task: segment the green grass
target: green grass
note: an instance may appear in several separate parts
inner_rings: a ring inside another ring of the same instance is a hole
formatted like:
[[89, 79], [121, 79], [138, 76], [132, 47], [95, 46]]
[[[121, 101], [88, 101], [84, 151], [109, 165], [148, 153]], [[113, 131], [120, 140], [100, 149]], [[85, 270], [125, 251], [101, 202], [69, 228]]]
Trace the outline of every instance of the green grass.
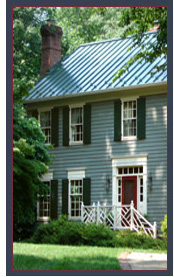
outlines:
[[118, 250], [113, 248], [94, 247], [84, 246], [73, 246], [51, 245], [47, 245], [20, 243], [13, 243], [13, 270], [120, 270], [121, 268], [117, 259], [118, 254]]
[[146, 250], [139, 249], [121, 248], [98, 247], [90, 246], [75, 246], [53, 245], [41, 244], [19, 243], [13, 243], [13, 270], [122, 270], [117, 259], [121, 252], [127, 251], [159, 253], [165, 253], [168, 251], [154, 250], [150, 249]]

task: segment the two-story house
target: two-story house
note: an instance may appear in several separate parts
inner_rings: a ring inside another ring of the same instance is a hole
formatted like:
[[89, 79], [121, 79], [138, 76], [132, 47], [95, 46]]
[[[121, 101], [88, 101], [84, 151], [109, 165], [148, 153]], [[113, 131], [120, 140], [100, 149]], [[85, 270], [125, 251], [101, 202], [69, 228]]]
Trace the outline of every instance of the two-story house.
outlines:
[[[100, 204], [130, 204], [132, 199], [137, 210], [147, 215], [150, 222], [156, 221], [160, 228], [160, 223], [167, 211], [167, 72], [158, 72], [151, 74], [156, 65], [160, 65], [166, 62], [165, 57], [158, 58], [151, 64], [143, 60], [135, 62], [124, 75], [113, 82], [113, 78], [117, 70], [126, 64], [131, 57], [140, 51], [139, 46], [133, 47], [129, 52], [128, 50], [133, 45], [132, 36], [124, 39], [119, 38], [80, 45], [73, 53], [61, 61], [61, 43], [62, 29], [49, 23], [41, 27], [42, 41], [42, 77], [31, 91], [25, 102], [29, 115], [37, 117], [40, 122], [43, 131], [46, 137], [46, 143], [52, 143], [55, 147], [50, 151], [55, 157], [48, 174], [43, 177], [43, 181], [49, 185], [51, 197], [38, 201], [37, 220], [46, 220], [50, 217], [57, 218], [62, 214], [68, 214], [70, 219], [80, 219], [81, 211], [81, 201], [86, 205], [91, 205], [100, 201]], [[156, 32], [149, 32], [144, 43], [148, 45], [155, 43], [156, 39]]]

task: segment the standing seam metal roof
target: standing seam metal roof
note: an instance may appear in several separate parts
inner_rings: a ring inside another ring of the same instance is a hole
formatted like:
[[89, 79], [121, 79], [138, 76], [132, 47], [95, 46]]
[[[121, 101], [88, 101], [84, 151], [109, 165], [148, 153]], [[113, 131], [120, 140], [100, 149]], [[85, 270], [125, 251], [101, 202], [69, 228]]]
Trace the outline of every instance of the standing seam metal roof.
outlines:
[[[34, 88], [30, 91], [29, 96], [24, 100], [30, 100], [60, 96], [69, 95], [108, 89], [132, 86], [157, 82], [167, 81], [167, 70], [158, 72], [152, 75], [151, 73], [155, 68], [156, 65], [161, 65], [167, 62], [164, 55], [158, 58], [152, 63], [148, 63], [144, 60], [134, 62], [130, 67], [129, 70], [114, 82], [112, 81], [117, 70], [123, 67], [131, 57], [140, 52], [141, 48], [137, 45], [133, 48], [133, 40], [131, 36], [121, 40], [120, 38], [102, 41], [84, 44], [80, 46], [66, 58], [55, 65], [38, 81]], [[156, 37], [157, 31], [145, 34], [149, 37], [144, 42], [145, 48], [156, 43]]]

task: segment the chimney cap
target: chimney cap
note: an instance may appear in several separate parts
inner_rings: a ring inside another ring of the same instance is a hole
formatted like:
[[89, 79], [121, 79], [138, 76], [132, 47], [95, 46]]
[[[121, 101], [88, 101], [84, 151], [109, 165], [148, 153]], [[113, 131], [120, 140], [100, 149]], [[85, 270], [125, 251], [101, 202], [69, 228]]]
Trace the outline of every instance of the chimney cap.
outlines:
[[47, 19], [42, 25], [40, 30], [41, 34], [43, 37], [46, 36], [62, 36], [63, 34], [62, 28], [58, 26], [55, 25], [55, 20]]

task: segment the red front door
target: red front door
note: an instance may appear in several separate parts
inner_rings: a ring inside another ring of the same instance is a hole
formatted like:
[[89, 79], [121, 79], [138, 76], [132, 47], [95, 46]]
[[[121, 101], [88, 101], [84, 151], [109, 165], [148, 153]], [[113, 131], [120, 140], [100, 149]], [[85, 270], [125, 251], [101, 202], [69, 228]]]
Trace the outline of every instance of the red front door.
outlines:
[[132, 200], [133, 200], [134, 204], [134, 207], [137, 208], [137, 176], [130, 176], [126, 177], [122, 177], [122, 205], [130, 205]]

